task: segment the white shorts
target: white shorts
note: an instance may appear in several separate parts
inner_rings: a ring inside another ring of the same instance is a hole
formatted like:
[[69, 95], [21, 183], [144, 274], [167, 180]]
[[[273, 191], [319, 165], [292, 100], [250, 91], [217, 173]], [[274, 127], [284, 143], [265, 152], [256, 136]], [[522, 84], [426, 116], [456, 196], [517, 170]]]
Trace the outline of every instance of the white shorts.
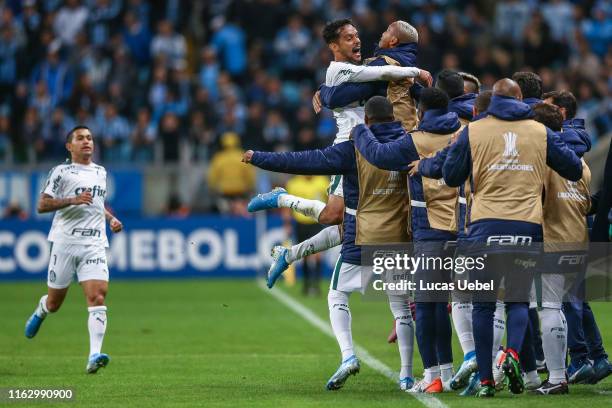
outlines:
[[565, 276], [562, 274], [549, 274], [547, 273], [535, 278], [530, 295], [530, 308], [534, 308], [538, 307], [542, 308], [561, 309], [564, 296]]
[[362, 266], [342, 262], [342, 257], [340, 256], [337, 261], [331, 278], [330, 289], [346, 292], [360, 291], [363, 294], [365, 290], [365, 285], [362, 281], [364, 277], [363, 273], [364, 271]]
[[341, 175], [332, 175], [331, 178], [330, 183], [328, 189], [328, 196], [331, 195], [340, 196], [338, 197], [343, 197], [343, 176]]
[[50, 288], [61, 289], [69, 287], [76, 273], [79, 282], [90, 280], [98, 280], [109, 281], [109, 275], [106, 257], [106, 248], [98, 245], [58, 244], [52, 243], [48, 272], [48, 279], [47, 283]]

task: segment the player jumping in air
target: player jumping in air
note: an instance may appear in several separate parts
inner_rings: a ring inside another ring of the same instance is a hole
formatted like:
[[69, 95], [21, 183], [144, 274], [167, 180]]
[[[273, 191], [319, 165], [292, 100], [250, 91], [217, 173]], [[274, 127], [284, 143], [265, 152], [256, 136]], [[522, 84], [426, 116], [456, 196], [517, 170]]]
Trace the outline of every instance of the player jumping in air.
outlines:
[[[411, 47], [400, 47], [405, 43], [416, 46], [418, 37], [415, 29], [407, 23], [400, 21], [392, 23], [381, 39], [379, 57], [387, 56], [393, 54], [395, 61], [410, 61], [412, 67], [403, 62], [402, 66], [391, 65], [383, 58], [378, 58], [366, 65], [361, 65], [361, 44], [357, 30], [349, 18], [328, 23], [323, 32], [323, 36], [334, 56], [334, 60], [327, 69], [325, 86], [334, 87], [351, 82], [374, 84], [375, 81], [395, 81], [416, 78], [428, 85], [432, 84], [430, 72], [413, 67], [416, 63], [416, 51]], [[271, 287], [289, 264], [310, 254], [322, 251], [340, 244], [342, 240], [339, 229], [336, 225], [341, 223], [345, 209], [343, 195], [343, 181], [341, 175], [332, 176], [329, 191], [329, 198], [327, 204], [317, 200], [309, 200], [288, 194], [284, 189], [278, 188], [268, 193], [257, 196], [249, 204], [248, 208], [250, 212], [279, 207], [290, 208], [314, 219], [321, 224], [332, 225], [311, 238], [289, 248], [277, 246], [273, 250], [272, 255], [275, 260], [268, 273], [268, 286]], [[338, 129], [334, 144], [347, 141], [351, 130], [355, 125], [364, 123], [364, 111], [363, 102], [358, 101], [333, 109]], [[317, 95], [314, 99], [316, 108], [320, 109]], [[401, 54], [409, 54], [402, 58], [397, 57]]]
[[108, 245], [105, 222], [109, 221], [111, 230], [116, 233], [121, 231], [123, 227], [121, 222], [105, 209], [104, 203], [106, 194], [106, 169], [92, 162], [94, 150], [94, 141], [90, 130], [84, 126], [77, 126], [67, 134], [66, 149], [71, 153], [71, 161], [52, 168], [38, 204], [38, 213], [56, 212], [48, 238], [51, 243], [51, 250], [48, 271], [48, 290], [46, 295], [42, 296], [35, 311], [26, 323], [25, 336], [32, 339], [37, 333], [42, 323], [49, 313], [54, 313], [61, 307], [75, 273], [83, 289], [87, 302], [89, 315], [88, 324], [90, 339], [90, 353], [86, 369], [87, 373], [95, 373], [110, 362], [110, 356], [100, 352], [107, 324], [105, 298], [108, 288], [109, 273], [106, 258], [106, 249]]

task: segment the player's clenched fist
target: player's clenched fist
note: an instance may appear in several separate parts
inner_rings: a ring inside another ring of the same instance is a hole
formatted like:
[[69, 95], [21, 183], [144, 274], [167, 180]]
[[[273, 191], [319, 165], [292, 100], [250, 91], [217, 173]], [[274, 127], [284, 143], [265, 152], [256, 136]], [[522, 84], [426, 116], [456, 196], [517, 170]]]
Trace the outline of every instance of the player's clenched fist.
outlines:
[[418, 78], [419, 82], [428, 87], [432, 86], [433, 81], [432, 76], [427, 70], [420, 69], [420, 70]]
[[122, 231], [123, 227], [122, 223], [116, 218], [114, 216], [110, 221], [110, 227], [112, 232], [115, 233]]
[[312, 99], [312, 102], [313, 108], [316, 114], [318, 114], [322, 109], [322, 105], [320, 97], [320, 91], [317, 91], [314, 95]]
[[72, 203], [74, 205], [80, 205], [85, 204], [89, 205], [93, 203], [93, 198], [91, 193], [87, 191], [86, 191], [82, 193], [73, 198]]
[[249, 150], [244, 153], [241, 161], [245, 163], [250, 163], [254, 152], [252, 151], [254, 150]]

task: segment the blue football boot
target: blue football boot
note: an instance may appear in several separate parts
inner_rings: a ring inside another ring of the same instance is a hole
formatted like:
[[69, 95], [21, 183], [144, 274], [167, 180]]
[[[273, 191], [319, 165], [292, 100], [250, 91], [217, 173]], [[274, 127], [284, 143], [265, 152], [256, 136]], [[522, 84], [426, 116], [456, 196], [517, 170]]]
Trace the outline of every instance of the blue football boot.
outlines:
[[88, 363], [86, 369], [87, 373], [92, 374], [96, 374], [99, 369], [107, 366], [110, 361], [110, 357], [104, 353], [96, 353], [89, 358]]
[[249, 212], [255, 212], [267, 209], [279, 208], [278, 203], [278, 199], [280, 195], [287, 194], [287, 191], [283, 188], [278, 187], [267, 193], [259, 194], [251, 200], [248, 204], [247, 208]]
[[28, 338], [33, 338], [37, 333], [44, 319], [44, 318], [39, 317], [35, 311], [27, 321], [25, 327], [25, 336]]
[[358, 360], [354, 354], [342, 362], [340, 366], [337, 370], [328, 381], [326, 385], [327, 390], [337, 390], [343, 387], [344, 384], [350, 375], [356, 375], [360, 370], [360, 364]]
[[268, 270], [267, 283], [268, 288], [272, 288], [277, 280], [285, 270], [289, 267], [290, 263], [286, 262], [286, 256], [288, 249], [284, 247], [280, 246], [275, 246], [272, 250], [272, 257], [274, 261]]

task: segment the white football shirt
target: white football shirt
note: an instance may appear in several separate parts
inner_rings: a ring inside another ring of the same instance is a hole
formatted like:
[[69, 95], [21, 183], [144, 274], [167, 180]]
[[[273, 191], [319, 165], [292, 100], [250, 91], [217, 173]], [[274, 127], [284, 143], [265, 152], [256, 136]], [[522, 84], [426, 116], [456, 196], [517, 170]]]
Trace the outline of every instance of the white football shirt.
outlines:
[[88, 165], [67, 163], [59, 165], [52, 169], [47, 180], [43, 193], [55, 198], [65, 198], [74, 197], [85, 191], [89, 191], [93, 199], [93, 204], [72, 205], [56, 211], [53, 220], [51, 229], [47, 239], [53, 243], [109, 246], [106, 234], [105, 206], [106, 188], [106, 170], [101, 166], [92, 163]]
[[[325, 85], [329, 87], [336, 86], [346, 82], [366, 82], [382, 80], [387, 81], [398, 80], [406, 78], [419, 76], [420, 70], [416, 67], [402, 67], [389, 65], [381, 66], [373, 66], [357, 65], [344, 62], [332, 61], [329, 66], [326, 72], [326, 80]], [[333, 145], [335, 144], [349, 140], [350, 133], [353, 127], [364, 122], [364, 106], [357, 102], [351, 104], [340, 108], [333, 109], [333, 113], [338, 129]]]

